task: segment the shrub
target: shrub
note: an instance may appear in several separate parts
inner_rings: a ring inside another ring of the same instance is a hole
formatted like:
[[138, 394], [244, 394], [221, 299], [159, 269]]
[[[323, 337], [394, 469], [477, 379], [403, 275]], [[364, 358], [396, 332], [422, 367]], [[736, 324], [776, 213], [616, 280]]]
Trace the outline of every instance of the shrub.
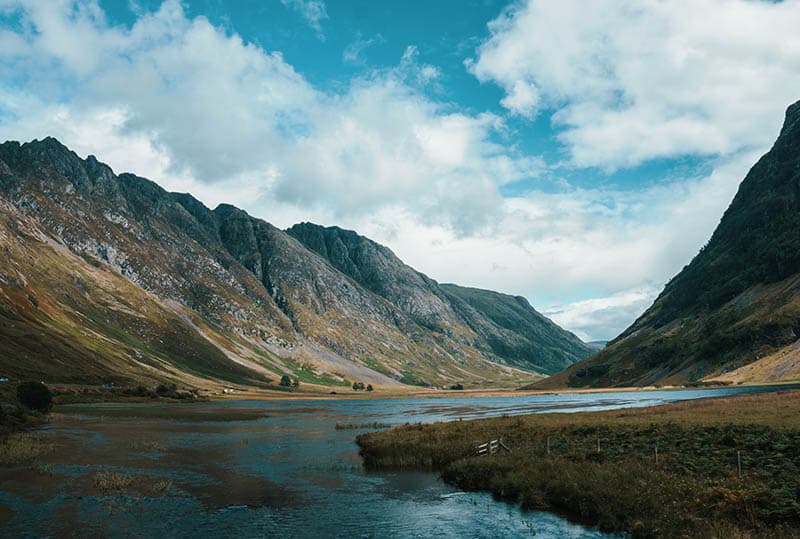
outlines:
[[356, 391], [363, 390], [365, 389], [365, 386], [363, 382], [354, 382], [352, 386], [352, 389]]
[[143, 385], [139, 385], [137, 386], [124, 388], [121, 392], [125, 395], [137, 397], [155, 397], [154, 393]]
[[173, 383], [168, 384], [163, 383], [156, 386], [156, 393], [160, 396], [164, 397], [165, 396], [174, 396], [177, 391], [177, 385]]
[[463, 390], [464, 388], [462, 384], [460, 383], [456, 383], [458, 384], [451, 385], [450, 388], [452, 390]]
[[292, 382], [291, 378], [287, 375], [283, 375], [281, 378], [279, 385], [283, 387], [290, 387], [292, 386]]
[[370, 384], [368, 384], [366, 388], [366, 389], [368, 392], [372, 392], [374, 389], [372, 385]]
[[42, 383], [31, 381], [19, 384], [17, 388], [17, 395], [19, 402], [29, 409], [45, 413], [49, 412], [52, 407], [52, 394], [49, 388]]

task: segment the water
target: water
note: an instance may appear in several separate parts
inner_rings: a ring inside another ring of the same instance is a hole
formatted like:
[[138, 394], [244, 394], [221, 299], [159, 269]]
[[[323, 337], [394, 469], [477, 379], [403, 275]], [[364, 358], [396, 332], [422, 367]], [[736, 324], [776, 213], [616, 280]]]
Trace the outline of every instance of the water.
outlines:
[[[155, 404], [96, 404], [58, 417], [40, 433], [46, 442], [56, 443], [57, 450], [45, 459], [48, 469], [0, 469], [0, 525], [4, 535], [38, 536], [42, 535], [212, 537], [242, 536], [305, 537], [532, 537], [610, 537], [596, 530], [579, 526], [547, 513], [521, 511], [518, 507], [494, 501], [489, 494], [461, 492], [426, 473], [369, 473], [362, 469], [353, 437], [364, 430], [335, 430], [336, 423], [382, 423], [391, 425], [528, 413], [600, 410], [651, 405], [696, 398], [768, 391], [775, 388], [736, 388], [507, 397], [329, 401], [235, 401], [172, 406]], [[119, 471], [142, 478], [132, 494], [101, 495], [94, 486], [94, 474], [101, 470]], [[147, 489], [160, 480], [171, 481], [163, 495], [155, 495]], [[114, 416], [132, 411], [153, 416], [147, 419]], [[158, 417], [178, 411], [178, 419]], [[259, 419], [235, 420], [261, 414]]]

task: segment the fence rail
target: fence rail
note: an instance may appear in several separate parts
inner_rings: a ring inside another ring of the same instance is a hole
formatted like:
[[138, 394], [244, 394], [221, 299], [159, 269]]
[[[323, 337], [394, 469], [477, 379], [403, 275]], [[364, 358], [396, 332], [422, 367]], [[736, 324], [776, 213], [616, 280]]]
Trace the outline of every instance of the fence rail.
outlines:
[[502, 437], [499, 438], [476, 446], [476, 452], [478, 456], [485, 456], [492, 455], [498, 453], [502, 449], [510, 453], [511, 449], [503, 442]]

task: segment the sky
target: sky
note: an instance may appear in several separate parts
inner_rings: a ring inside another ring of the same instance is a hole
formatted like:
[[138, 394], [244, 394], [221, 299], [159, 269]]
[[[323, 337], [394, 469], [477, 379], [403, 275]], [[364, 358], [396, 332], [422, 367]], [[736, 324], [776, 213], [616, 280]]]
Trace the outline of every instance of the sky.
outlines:
[[386, 2], [370, 0], [0, 0], [0, 140], [30, 140], [53, 135], [82, 156], [93, 154], [119, 172], [136, 172], [172, 191], [190, 192], [211, 207], [227, 201], [282, 228], [303, 220], [353, 229], [391, 248], [404, 261], [437, 280], [525, 296], [534, 307], [586, 340], [610, 340], [634, 321], [709, 238], [745, 174], [777, 137], [786, 107], [800, 98], [800, 0], [776, 2], [753, 0], [453, 0]]

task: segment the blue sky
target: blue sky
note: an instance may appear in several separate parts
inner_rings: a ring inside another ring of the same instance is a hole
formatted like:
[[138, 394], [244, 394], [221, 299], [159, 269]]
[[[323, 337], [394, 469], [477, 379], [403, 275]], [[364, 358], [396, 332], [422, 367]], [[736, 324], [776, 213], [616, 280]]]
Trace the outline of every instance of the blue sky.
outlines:
[[436, 279], [523, 295], [536, 307], [587, 339], [610, 339], [629, 324], [706, 241], [747, 170], [776, 137], [785, 107], [800, 97], [800, 3], [735, 0], [619, 0], [413, 1], [399, 2], [299, 0], [184, 1], [0, 0], [0, 138], [22, 140], [54, 135], [82, 155], [95, 154], [118, 171], [135, 171], [173, 190], [190, 191], [209, 205], [231, 202], [281, 227], [304, 220], [353, 228], [391, 247], [402, 259]]

